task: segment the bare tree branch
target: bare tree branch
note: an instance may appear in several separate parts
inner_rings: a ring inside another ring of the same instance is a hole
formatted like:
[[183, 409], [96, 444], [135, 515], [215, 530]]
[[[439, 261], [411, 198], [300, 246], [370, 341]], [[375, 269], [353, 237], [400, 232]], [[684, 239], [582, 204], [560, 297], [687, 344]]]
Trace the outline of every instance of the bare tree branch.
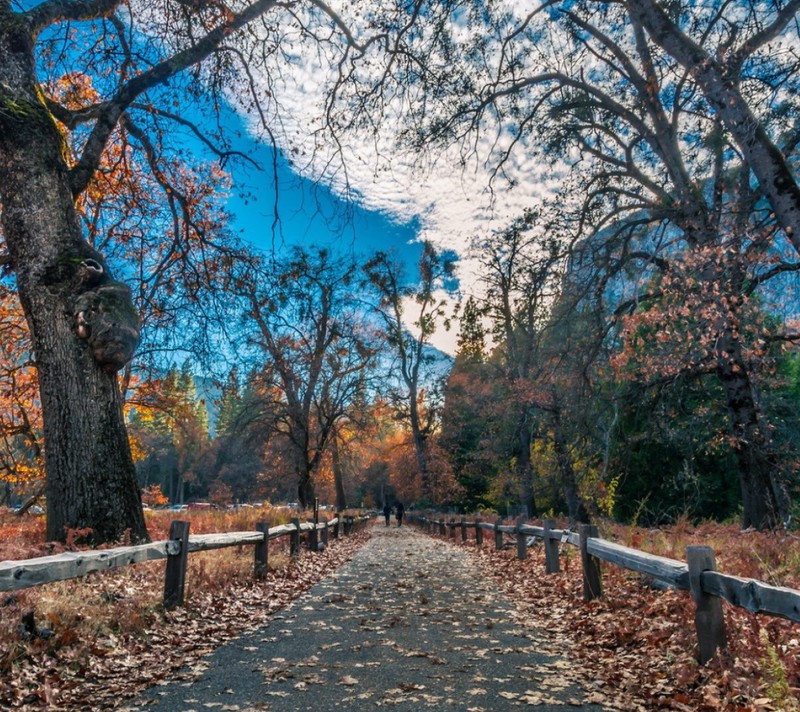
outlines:
[[65, 21], [91, 20], [112, 15], [121, 4], [123, 0], [48, 0], [27, 11], [24, 16], [34, 37], [46, 27]]
[[87, 140], [80, 159], [71, 171], [70, 179], [73, 196], [80, 195], [86, 188], [97, 167], [108, 140], [123, 113], [141, 94], [205, 59], [221, 46], [227, 37], [277, 6], [277, 0], [258, 0], [210, 31], [193, 45], [160, 62], [148, 70], [130, 80], [120, 88], [115, 97], [108, 101], [98, 116], [96, 123]]
[[256, 168], [260, 168], [259, 164], [250, 156], [240, 151], [224, 150], [211, 141], [195, 123], [177, 114], [159, 108], [154, 106], [137, 103], [132, 103], [130, 108], [139, 110], [156, 116], [163, 117], [187, 127], [192, 133], [218, 157], [223, 165], [229, 158], [236, 157], [248, 162]]

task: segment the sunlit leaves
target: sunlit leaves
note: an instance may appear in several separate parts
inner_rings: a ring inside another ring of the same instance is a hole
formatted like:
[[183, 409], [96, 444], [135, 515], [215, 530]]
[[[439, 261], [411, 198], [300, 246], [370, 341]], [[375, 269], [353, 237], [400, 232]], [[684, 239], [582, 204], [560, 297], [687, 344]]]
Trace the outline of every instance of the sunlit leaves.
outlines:
[[16, 484], [22, 484], [41, 479], [44, 475], [42, 428], [37, 375], [32, 360], [29, 334], [21, 307], [15, 293], [0, 283], [0, 480]]

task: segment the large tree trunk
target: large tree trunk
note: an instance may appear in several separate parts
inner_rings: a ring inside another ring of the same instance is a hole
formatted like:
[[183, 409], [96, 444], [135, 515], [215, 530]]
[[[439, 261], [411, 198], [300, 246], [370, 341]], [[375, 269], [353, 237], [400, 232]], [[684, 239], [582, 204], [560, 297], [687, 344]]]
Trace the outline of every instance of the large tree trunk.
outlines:
[[332, 462], [335, 488], [336, 498], [336, 505], [337, 511], [344, 511], [347, 507], [342, 464], [340, 454], [339, 441], [338, 437], [335, 433], [331, 440], [332, 450]]
[[313, 506], [315, 501], [315, 490], [313, 480], [313, 469], [308, 459], [308, 440], [307, 433], [303, 430], [300, 444], [292, 440], [292, 444], [294, 451], [294, 463], [298, 486], [298, 501], [302, 509], [306, 509]]
[[730, 425], [738, 466], [743, 509], [742, 528], [754, 527], [758, 530], [779, 527], [786, 516], [784, 498], [781, 493], [780, 485], [775, 478], [776, 464], [767, 427], [763, 420], [751, 380], [742, 354], [740, 341], [728, 329], [718, 338], [716, 355], [717, 363], [716, 372], [725, 393]]
[[315, 491], [311, 474], [307, 468], [297, 470], [298, 482], [298, 501], [301, 508], [306, 509], [314, 505], [315, 497]]
[[87, 343], [78, 337], [74, 315], [78, 264], [92, 252], [81, 236], [62, 146], [62, 137], [44, 105], [34, 75], [32, 41], [21, 24], [5, 23], [0, 28], [0, 194], [3, 203], [2, 226], [16, 276], [19, 295], [31, 331], [32, 346], [38, 373], [43, 414], [47, 484], [47, 537], [64, 540], [67, 529], [92, 529], [90, 540], [96, 543], [117, 540], [127, 532], [135, 542], [148, 539], [123, 416], [123, 405], [115, 374], [105, 372], [98, 366]]
[[423, 496], [430, 498], [433, 503], [437, 505], [443, 503], [438, 501], [438, 494], [435, 482], [431, 482], [431, 474], [429, 470], [426, 435], [423, 431], [417, 401], [416, 388], [410, 386], [410, 423], [418, 470], [422, 487]]
[[590, 523], [589, 512], [580, 494], [573, 464], [567, 441], [562, 428], [560, 407], [555, 406], [551, 414], [551, 425], [553, 429], [554, 447], [558, 472], [562, 485], [567, 506], [569, 519], [571, 524], [582, 523], [586, 524]]

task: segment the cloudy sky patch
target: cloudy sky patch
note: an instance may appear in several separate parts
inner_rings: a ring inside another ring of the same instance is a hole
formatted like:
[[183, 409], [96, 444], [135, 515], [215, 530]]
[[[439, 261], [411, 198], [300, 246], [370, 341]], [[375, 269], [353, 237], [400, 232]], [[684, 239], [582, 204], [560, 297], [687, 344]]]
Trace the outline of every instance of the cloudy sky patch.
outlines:
[[[471, 243], [501, 229], [555, 188], [555, 178], [523, 143], [516, 146], [503, 167], [503, 177], [492, 174], [500, 155], [508, 148], [511, 137], [486, 131], [465, 154], [462, 146], [451, 146], [422, 157], [403, 150], [397, 141], [406, 124], [402, 103], [388, 104], [384, 120], [377, 129], [362, 126], [338, 134], [338, 144], [323, 130], [326, 93], [336, 77], [335, 61], [342, 44], [321, 44], [307, 35], [298, 34], [291, 38], [291, 62], [276, 54], [274, 73], [255, 77], [263, 89], [275, 97], [270, 126], [279, 148], [292, 158], [294, 166], [303, 177], [324, 182], [343, 200], [356, 201], [361, 207], [384, 214], [396, 222], [419, 224], [418, 239], [431, 241], [438, 249], [454, 251], [460, 258], [457, 274], [463, 294], [480, 294], [477, 265], [470, 252]], [[330, 3], [346, 22], [361, 31], [365, 22], [363, 15], [353, 19], [352, 12], [358, 4], [338, 2]], [[383, 71], [383, 63], [377, 60], [360, 67], [361, 78]], [[254, 136], [263, 135], [263, 129], [252, 115], [248, 124]], [[455, 28], [468, 41], [470, 32], [460, 17]], [[442, 338], [451, 354], [457, 329]], [[230, 93], [232, 103], [245, 94], [239, 86]]]

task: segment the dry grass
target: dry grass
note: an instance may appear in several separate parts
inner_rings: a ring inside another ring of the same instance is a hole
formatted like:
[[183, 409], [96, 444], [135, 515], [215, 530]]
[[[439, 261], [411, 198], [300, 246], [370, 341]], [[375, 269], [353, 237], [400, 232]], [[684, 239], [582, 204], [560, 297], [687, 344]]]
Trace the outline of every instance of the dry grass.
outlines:
[[[18, 631], [23, 613], [34, 611], [36, 625], [54, 633], [49, 638], [33, 641], [36, 648], [46, 653], [73, 646], [93, 648], [114, 643], [117, 636], [130, 636], [147, 627], [163, 614], [163, 561], [154, 561], [92, 574], [80, 579], [63, 581], [0, 595], [0, 674], [7, 672], [31, 648]], [[273, 526], [288, 522], [291, 512], [268, 508], [248, 508], [237, 510], [146, 511], [148, 529], [153, 540], [167, 539], [171, 520], [178, 518], [190, 521], [190, 532], [195, 534], [228, 531], [253, 531], [257, 522], [267, 521]], [[187, 575], [187, 605], [198, 595], [220, 594], [231, 587], [250, 582], [253, 569], [253, 546], [242, 546], [191, 555]], [[0, 560], [16, 560], [52, 554], [75, 547], [59, 543], [44, 542], [44, 517], [27, 515], [21, 518], [4, 510], [0, 515]], [[270, 543], [270, 568], [277, 571], [289, 564], [286, 540], [280, 539]]]
[[601, 537], [654, 554], [684, 561], [686, 560], [686, 547], [694, 545], [709, 546], [714, 550], [718, 570], [728, 574], [761, 580], [772, 585], [794, 588], [800, 588], [800, 538], [796, 533], [784, 531], [770, 532], [742, 531], [736, 524], [721, 524], [707, 521], [694, 525], [685, 518], [667, 528], [648, 529], [626, 526], [607, 522], [600, 525]]

